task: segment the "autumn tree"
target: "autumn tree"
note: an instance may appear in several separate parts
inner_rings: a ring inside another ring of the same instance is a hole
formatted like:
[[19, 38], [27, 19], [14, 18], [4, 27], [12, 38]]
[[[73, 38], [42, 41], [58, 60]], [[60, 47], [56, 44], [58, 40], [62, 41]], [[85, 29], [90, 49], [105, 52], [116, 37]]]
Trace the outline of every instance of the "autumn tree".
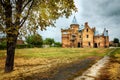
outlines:
[[16, 43], [18, 36], [23, 34], [27, 34], [29, 30], [30, 31], [36, 31], [36, 29], [40, 29], [42, 30], [46, 28], [48, 26], [54, 26], [55, 21], [60, 17], [65, 16], [67, 17], [71, 15], [72, 13], [72, 11], [76, 11], [76, 6], [75, 8], [74, 1], [72, 0], [0, 0], [0, 24], [2, 27], [6, 35], [7, 39], [7, 54], [5, 66], [5, 72], [11, 72], [13, 70], [14, 62], [14, 58]]

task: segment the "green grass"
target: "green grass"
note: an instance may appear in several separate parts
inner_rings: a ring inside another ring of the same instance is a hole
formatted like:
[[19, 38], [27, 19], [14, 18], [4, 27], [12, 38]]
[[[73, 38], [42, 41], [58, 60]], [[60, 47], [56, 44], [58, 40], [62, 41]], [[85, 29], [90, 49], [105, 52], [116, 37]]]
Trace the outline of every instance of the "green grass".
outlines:
[[[113, 49], [103, 48], [31, 48], [29, 49], [16, 49], [16, 52], [15, 57], [19, 57], [30, 58], [34, 57], [32, 58], [59, 58], [68, 57], [69, 58], [76, 57], [80, 58], [79, 57], [81, 58], [87, 56], [103, 56], [111, 50]], [[7, 51], [3, 50], [0, 50], [0, 57], [5, 57], [5, 52]]]
[[119, 57], [120, 53], [120, 48], [114, 48], [114, 49], [110, 51], [107, 55], [111, 57]]
[[116, 48], [112, 54], [117, 57], [120, 57], [120, 48]]
[[98, 49], [97, 48], [95, 49], [96, 48], [91, 49], [89, 48], [85, 49], [71, 48], [44, 48], [46, 49], [38, 48], [35, 48], [31, 49], [24, 49], [20, 50], [22, 49], [17, 49], [16, 52], [16, 56], [19, 57], [32, 58], [30, 57], [39, 58], [58, 58], [69, 57], [67, 58], [80, 57], [81, 58], [87, 56], [93, 56], [91, 55], [96, 56], [104, 56], [105, 54], [105, 53], [109, 52], [110, 49], [102, 49], [104, 48]]

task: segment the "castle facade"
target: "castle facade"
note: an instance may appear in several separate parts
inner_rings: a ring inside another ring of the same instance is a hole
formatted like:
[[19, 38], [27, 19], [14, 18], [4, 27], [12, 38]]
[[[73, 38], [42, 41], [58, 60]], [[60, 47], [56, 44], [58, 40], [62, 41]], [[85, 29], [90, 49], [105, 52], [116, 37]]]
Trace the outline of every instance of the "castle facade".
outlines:
[[74, 16], [73, 22], [70, 26], [70, 28], [66, 29], [61, 29], [62, 41], [62, 47], [65, 48], [71, 48], [69, 47], [74, 48], [72, 47], [77, 48], [79, 47], [84, 48], [88, 47], [91, 48], [104, 48], [109, 47], [109, 42], [108, 29], [107, 31], [105, 27], [102, 34], [100, 34], [97, 32], [95, 27], [93, 28], [89, 28], [91, 27], [87, 24], [89, 23], [87, 22], [83, 25], [82, 25], [80, 29], [79, 24], [76, 23], [76, 19]]

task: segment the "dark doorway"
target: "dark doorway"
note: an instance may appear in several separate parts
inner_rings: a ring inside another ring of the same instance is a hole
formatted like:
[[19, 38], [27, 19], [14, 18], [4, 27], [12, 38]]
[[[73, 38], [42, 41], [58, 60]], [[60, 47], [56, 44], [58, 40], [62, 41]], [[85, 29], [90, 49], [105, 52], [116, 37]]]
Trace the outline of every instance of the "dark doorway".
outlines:
[[97, 48], [97, 43], [94, 43], [94, 48]]
[[78, 43], [78, 47], [81, 47], [80, 43]]
[[92, 45], [90, 44], [92, 43], [88, 42], [88, 46]]

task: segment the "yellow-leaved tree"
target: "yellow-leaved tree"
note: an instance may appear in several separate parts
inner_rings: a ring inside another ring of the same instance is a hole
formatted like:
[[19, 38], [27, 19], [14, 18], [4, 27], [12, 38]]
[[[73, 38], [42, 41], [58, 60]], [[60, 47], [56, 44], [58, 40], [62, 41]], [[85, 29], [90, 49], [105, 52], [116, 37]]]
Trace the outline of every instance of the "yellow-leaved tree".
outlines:
[[[72, 13], [72, 11], [76, 11], [76, 8], [73, 0], [0, 0], [0, 26], [3, 28], [1, 28], [6, 35], [7, 41], [7, 53], [5, 65], [5, 72], [9, 72], [13, 71], [14, 65], [14, 57], [16, 45], [17, 38], [22, 32], [23, 34], [22, 30], [24, 29], [32, 31], [35, 31], [36, 29], [40, 29], [42, 30], [49, 26], [54, 26], [56, 19], [63, 16], [69, 17]], [[24, 28], [24, 24], [26, 23], [26, 28]]]

